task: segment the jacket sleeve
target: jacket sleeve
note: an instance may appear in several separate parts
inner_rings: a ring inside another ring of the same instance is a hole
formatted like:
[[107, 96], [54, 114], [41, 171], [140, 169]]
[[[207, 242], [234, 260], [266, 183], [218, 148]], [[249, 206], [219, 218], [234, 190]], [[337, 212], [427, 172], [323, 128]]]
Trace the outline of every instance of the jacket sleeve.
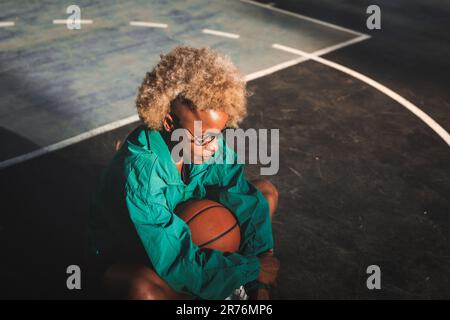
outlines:
[[[247, 255], [257, 255], [268, 250], [273, 248], [273, 240], [272, 227], [270, 219], [269, 206], [263, 194], [252, 184], [246, 179], [244, 171], [244, 165], [238, 162], [237, 154], [227, 146], [223, 139], [220, 147], [220, 151], [215, 157], [216, 162], [218, 157], [222, 157], [222, 163], [212, 163], [209, 174], [209, 182], [211, 185], [208, 192], [210, 198], [221, 203], [232, 211], [237, 217], [241, 230], [241, 242], [240, 253]], [[255, 279], [249, 282], [244, 285], [247, 293], [257, 288], [266, 288], [268, 287]]]
[[244, 284], [257, 278], [259, 273], [259, 260], [253, 256], [246, 256], [236, 253], [224, 254], [220, 251], [208, 249], [201, 249], [192, 242], [190, 231], [186, 223], [168, 208], [163, 193], [151, 194], [139, 192], [127, 192], [126, 202], [129, 213], [148, 256], [155, 270], [169, 285], [173, 289], [178, 292], [188, 293], [203, 299], [223, 299], [231, 294], [233, 290]]
[[210, 181], [212, 184], [207, 191], [210, 198], [221, 203], [232, 211], [237, 218], [241, 229], [241, 242], [240, 253], [248, 255], [257, 255], [270, 249], [273, 248], [273, 236], [268, 203], [261, 191], [248, 181], [245, 176], [243, 163], [238, 163], [238, 155], [223, 142], [220, 149], [225, 163], [215, 163], [211, 164]]

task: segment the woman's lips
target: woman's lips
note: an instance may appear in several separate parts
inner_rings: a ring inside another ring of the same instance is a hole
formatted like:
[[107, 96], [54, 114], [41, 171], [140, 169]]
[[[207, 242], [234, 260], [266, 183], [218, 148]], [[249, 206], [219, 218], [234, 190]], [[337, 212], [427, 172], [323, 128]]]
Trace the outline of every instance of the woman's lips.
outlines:
[[215, 154], [213, 153], [203, 153], [202, 156], [195, 156], [194, 159], [198, 161], [203, 161], [207, 160], [213, 156]]
[[199, 156], [195, 157], [196, 161], [197, 161], [203, 162], [208, 160], [215, 154], [213, 153], [203, 153], [202, 156]]

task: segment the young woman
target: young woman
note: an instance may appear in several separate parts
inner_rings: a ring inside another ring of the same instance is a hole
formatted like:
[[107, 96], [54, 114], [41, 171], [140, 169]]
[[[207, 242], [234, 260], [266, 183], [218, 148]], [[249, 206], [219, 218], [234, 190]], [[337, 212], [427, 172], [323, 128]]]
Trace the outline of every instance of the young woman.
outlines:
[[[247, 181], [241, 164], [237, 163], [235, 154], [226, 144], [220, 133], [223, 129], [236, 127], [246, 115], [246, 103], [247, 93], [245, 83], [235, 66], [224, 56], [208, 48], [177, 47], [161, 59], [152, 72], [147, 73], [137, 95], [137, 109], [143, 124], [130, 134], [104, 173], [93, 203], [90, 236], [97, 278], [101, 278], [106, 291], [113, 296], [135, 299], [224, 299], [240, 286], [244, 286], [251, 299], [269, 299], [269, 286], [275, 284], [280, 262], [272, 254], [273, 241], [271, 219], [277, 207], [278, 191], [268, 180]], [[187, 200], [205, 198], [220, 202], [236, 214], [241, 230], [241, 246], [237, 253], [224, 253], [210, 249], [201, 249], [192, 242], [188, 225], [174, 213], [175, 206]], [[186, 137], [191, 163], [185, 163], [185, 156], [175, 160], [170, 153], [176, 144], [171, 138], [176, 129], [182, 129]], [[224, 157], [224, 163], [214, 162], [219, 155]], [[194, 127], [195, 121], [200, 121], [201, 129]]]

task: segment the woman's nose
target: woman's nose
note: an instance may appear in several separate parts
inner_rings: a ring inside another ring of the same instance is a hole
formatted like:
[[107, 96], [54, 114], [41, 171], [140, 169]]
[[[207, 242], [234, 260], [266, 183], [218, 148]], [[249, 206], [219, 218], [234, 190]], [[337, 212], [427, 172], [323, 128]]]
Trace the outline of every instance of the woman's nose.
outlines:
[[210, 142], [210, 143], [205, 146], [207, 147], [205, 147], [208, 152], [215, 153], [218, 148], [218, 146], [217, 139], [214, 139], [214, 140]]

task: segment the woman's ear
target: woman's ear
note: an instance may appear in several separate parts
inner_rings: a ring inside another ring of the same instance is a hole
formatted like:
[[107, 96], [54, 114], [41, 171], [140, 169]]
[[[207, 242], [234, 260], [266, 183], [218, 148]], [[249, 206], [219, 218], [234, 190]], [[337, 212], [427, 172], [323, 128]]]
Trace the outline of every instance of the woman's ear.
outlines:
[[174, 120], [170, 113], [167, 113], [164, 118], [163, 121], [163, 128], [168, 132], [169, 132], [173, 131], [175, 127], [174, 124]]

